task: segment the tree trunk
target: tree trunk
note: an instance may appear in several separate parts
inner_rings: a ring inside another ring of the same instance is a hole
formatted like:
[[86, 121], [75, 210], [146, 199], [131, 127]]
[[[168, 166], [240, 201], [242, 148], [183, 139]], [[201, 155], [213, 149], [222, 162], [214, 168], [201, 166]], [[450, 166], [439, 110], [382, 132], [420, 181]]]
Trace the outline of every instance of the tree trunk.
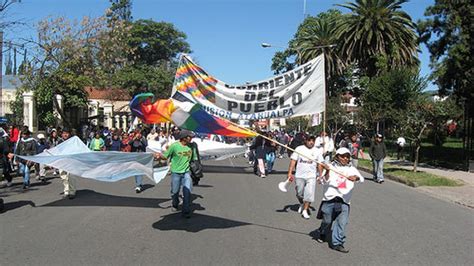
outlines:
[[59, 107], [59, 104], [56, 98], [57, 97], [53, 97], [53, 104], [55, 109], [57, 110], [63, 121], [65, 126], [68, 126], [66, 127], [70, 128], [70, 125], [71, 126], [64, 113], [64, 110]]
[[417, 168], [419, 159], [419, 151], [421, 147], [421, 137], [425, 129], [426, 129], [428, 125], [429, 124], [425, 123], [419, 133], [417, 138], [415, 140], [415, 156], [413, 172], [417, 172]]
[[414, 163], [413, 172], [417, 172], [417, 169], [419, 157], [419, 151], [421, 147], [421, 143], [418, 141], [416, 142], [415, 153], [415, 158]]

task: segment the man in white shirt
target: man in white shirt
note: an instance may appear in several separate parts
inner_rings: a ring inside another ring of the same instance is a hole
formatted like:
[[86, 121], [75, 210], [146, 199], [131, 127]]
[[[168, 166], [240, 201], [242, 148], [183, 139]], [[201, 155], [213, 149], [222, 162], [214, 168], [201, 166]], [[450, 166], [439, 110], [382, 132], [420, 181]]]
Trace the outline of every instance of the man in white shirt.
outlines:
[[[323, 149], [315, 146], [315, 136], [309, 136], [304, 141], [304, 145], [298, 146], [292, 154], [288, 172], [288, 179], [291, 181], [295, 180], [296, 186], [296, 196], [300, 204], [298, 212], [306, 219], [310, 218], [308, 211], [311, 203], [314, 202], [314, 198], [316, 185], [316, 179], [321, 173], [323, 169], [322, 166], [318, 166], [317, 162], [323, 162], [322, 150]], [[293, 177], [293, 171], [296, 167], [295, 175]]]
[[363, 182], [364, 179], [358, 170], [350, 164], [350, 160], [351, 156], [350, 151], [346, 148], [339, 148], [336, 152], [336, 159], [329, 165], [323, 165], [327, 170], [322, 179], [323, 185], [323, 199], [318, 214], [318, 218], [323, 218], [319, 230], [318, 242], [323, 242], [330, 232], [331, 224], [334, 224], [330, 244], [331, 249], [348, 254], [349, 250], [344, 247], [345, 239], [345, 230], [349, 217], [350, 201], [355, 182]]
[[331, 137], [327, 136], [327, 133], [323, 131], [321, 131], [320, 136], [317, 137], [315, 143], [316, 147], [322, 147], [323, 149], [323, 156], [326, 162], [330, 162], [330, 161], [332, 158], [332, 154], [334, 150], [335, 146], [334, 145], [334, 141]]

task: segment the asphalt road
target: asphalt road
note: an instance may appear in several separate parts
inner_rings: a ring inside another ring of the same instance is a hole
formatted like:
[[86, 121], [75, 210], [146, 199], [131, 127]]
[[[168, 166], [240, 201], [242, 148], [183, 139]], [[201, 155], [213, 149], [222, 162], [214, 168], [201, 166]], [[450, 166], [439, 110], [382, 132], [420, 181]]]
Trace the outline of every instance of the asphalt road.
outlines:
[[[5, 201], [7, 210], [0, 215], [0, 265], [271, 265], [465, 265], [472, 265], [474, 258], [474, 210], [430, 197], [404, 185], [388, 181], [381, 185], [368, 180], [355, 188], [347, 232], [346, 247], [352, 250], [347, 254], [341, 254], [328, 248], [327, 244], [318, 244], [309, 234], [319, 227], [320, 221], [315, 218], [315, 210], [310, 220], [305, 220], [296, 213], [296, 201], [292, 187], [288, 193], [281, 193], [277, 188], [277, 183], [284, 180], [288, 159], [277, 160], [276, 173], [264, 179], [256, 177], [241, 157], [231, 160], [206, 162], [206, 174], [201, 186], [194, 188], [193, 215], [190, 219], [181, 218], [180, 213], [171, 213], [169, 195], [169, 177], [157, 186], [148, 181], [147, 190], [137, 195], [133, 190], [133, 178], [117, 183], [105, 183], [79, 178], [77, 197], [73, 200], [61, 199], [62, 186], [59, 178], [50, 179], [46, 185], [33, 185], [29, 191], [23, 193], [20, 186], [0, 189], [0, 195]], [[317, 199], [321, 199], [321, 190], [318, 186]], [[319, 200], [314, 205], [319, 207]]]

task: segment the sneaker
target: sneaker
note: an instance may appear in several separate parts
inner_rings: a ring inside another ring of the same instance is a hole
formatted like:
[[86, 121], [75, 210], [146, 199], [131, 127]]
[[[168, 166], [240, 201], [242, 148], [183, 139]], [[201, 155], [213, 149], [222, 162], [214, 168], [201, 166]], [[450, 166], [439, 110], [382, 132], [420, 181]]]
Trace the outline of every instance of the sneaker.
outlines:
[[135, 192], [137, 193], [141, 193], [142, 191], [142, 187], [141, 186], [137, 186], [136, 188], [135, 186]]
[[40, 180], [40, 176], [38, 174], [37, 176], [36, 174], [35, 179], [39, 181]]
[[75, 194], [69, 194], [71, 195], [67, 195], [67, 197], [70, 201], [71, 200], [75, 198]]
[[309, 215], [307, 210], [303, 210], [302, 213], [302, 217], [305, 219], [310, 219], [310, 215]]
[[11, 187], [12, 186], [12, 182], [7, 182], [6, 185], [7, 187]]
[[261, 174], [260, 176], [261, 178], [265, 178], [267, 176], [265, 174]]
[[303, 204], [300, 204], [298, 211], [299, 214], [302, 214], [303, 208]]
[[325, 235], [319, 234], [317, 238], [316, 239], [317, 242], [320, 243], [324, 243], [325, 241]]
[[344, 249], [346, 248], [342, 245], [335, 245], [337, 246], [332, 246], [331, 249], [344, 253], [348, 253], [349, 251], [348, 249]]
[[43, 176], [41, 176], [40, 179], [41, 183], [44, 184], [46, 183], [46, 178]]
[[178, 210], [179, 212], [178, 207], [176, 207], [172, 206], [171, 208], [171, 212], [174, 213], [178, 212]]

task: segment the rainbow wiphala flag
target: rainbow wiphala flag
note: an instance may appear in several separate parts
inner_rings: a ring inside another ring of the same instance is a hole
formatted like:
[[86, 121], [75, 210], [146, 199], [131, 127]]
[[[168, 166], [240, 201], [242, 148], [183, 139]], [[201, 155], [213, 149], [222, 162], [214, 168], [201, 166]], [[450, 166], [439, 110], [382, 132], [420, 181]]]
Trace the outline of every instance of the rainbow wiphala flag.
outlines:
[[189, 58], [185, 54], [181, 58], [180, 64], [176, 72], [175, 79], [174, 87], [177, 91], [186, 92], [190, 94], [194, 97], [204, 99], [210, 102], [215, 103], [215, 93], [216, 89], [215, 87], [217, 80], [205, 72], [202, 68], [197, 65]]
[[199, 104], [188, 102], [173, 101], [172, 99], [159, 99], [153, 102], [153, 93], [143, 93], [135, 96], [130, 103], [130, 108], [133, 115], [140, 118], [143, 122], [151, 124], [165, 122], [171, 122], [180, 128], [189, 130], [197, 133], [212, 134], [235, 137], [253, 137], [257, 133], [235, 125], [229, 121], [218, 117], [213, 116], [204, 111]]

